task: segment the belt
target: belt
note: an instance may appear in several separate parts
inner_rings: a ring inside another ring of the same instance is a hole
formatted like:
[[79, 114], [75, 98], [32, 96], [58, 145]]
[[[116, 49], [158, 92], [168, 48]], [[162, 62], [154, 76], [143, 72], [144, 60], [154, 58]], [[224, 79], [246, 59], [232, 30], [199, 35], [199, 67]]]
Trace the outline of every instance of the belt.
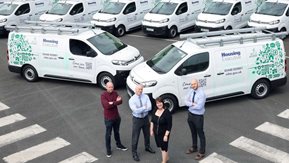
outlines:
[[133, 116], [133, 118], [139, 119], [143, 119], [147, 117], [149, 115], [147, 115], [143, 117], [137, 117]]
[[191, 115], [196, 116], [202, 116], [204, 115], [200, 115], [189, 112]]

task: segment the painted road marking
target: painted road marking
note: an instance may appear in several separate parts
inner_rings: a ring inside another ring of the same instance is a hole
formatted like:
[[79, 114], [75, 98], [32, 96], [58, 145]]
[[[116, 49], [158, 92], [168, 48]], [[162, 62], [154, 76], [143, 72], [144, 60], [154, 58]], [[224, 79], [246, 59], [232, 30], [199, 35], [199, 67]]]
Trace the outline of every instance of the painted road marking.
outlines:
[[289, 142], [289, 129], [278, 125], [267, 122], [266, 122], [261, 125], [255, 128], [255, 129], [271, 135], [281, 138], [285, 140], [288, 140]]
[[0, 127], [6, 126], [7, 125], [12, 124], [16, 122], [21, 121], [27, 118], [25, 118], [25, 117], [17, 113], [17, 114], [10, 115], [5, 117], [0, 118]]
[[238, 163], [230, 159], [218, 154], [214, 152], [215, 153], [213, 153], [207, 157], [200, 161], [198, 162], [201, 163]]
[[286, 109], [286, 110], [282, 112], [279, 114], [277, 115], [280, 117], [287, 119], [289, 119], [289, 109]]
[[58, 163], [91, 163], [98, 160], [98, 158], [96, 158], [88, 153], [84, 152], [80, 153], [76, 155], [64, 160]]
[[0, 111], [5, 110], [11, 108], [6, 105], [0, 102]]
[[9, 144], [13, 143], [26, 138], [36, 135], [45, 131], [47, 130], [45, 129], [40, 126], [36, 124], [16, 131], [11, 132], [7, 134], [0, 136], [0, 147], [2, 147]]
[[289, 161], [289, 154], [285, 152], [274, 148], [258, 142], [248, 138], [242, 136], [230, 143], [230, 145], [231, 145], [238, 148], [250, 153], [258, 156], [270, 161], [277, 163], [288, 163]]
[[51, 140], [37, 145], [24, 150], [19, 152], [15, 153], [3, 158], [4, 161], [8, 163], [23, 163], [34, 159], [52, 152], [64, 147], [70, 145], [70, 143], [61, 138], [57, 137], [57, 138]]

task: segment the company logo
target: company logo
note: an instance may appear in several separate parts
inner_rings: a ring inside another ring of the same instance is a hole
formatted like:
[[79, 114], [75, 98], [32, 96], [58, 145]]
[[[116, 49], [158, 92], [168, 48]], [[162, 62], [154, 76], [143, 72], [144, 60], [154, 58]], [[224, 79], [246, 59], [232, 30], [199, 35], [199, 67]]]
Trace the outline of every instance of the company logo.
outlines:
[[242, 54], [238, 51], [239, 52], [232, 51], [234, 52], [225, 53], [221, 53], [222, 57], [233, 56], [239, 56]]
[[88, 2], [88, 5], [96, 4], [96, 2]]
[[193, 1], [192, 4], [198, 4], [200, 2], [198, 1]]
[[58, 41], [57, 40], [53, 40], [43, 39], [43, 42], [46, 43], [58, 44]]
[[245, 4], [253, 3], [252, 2], [252, 1], [246, 1]]
[[140, 4], [148, 3], [148, 0], [142, 0], [144, 1], [140, 1]]
[[232, 60], [236, 60], [241, 58], [241, 52], [239, 51], [232, 51], [234, 52], [230, 52], [226, 53], [226, 52], [221, 53], [223, 61], [224, 60], [225, 61]]

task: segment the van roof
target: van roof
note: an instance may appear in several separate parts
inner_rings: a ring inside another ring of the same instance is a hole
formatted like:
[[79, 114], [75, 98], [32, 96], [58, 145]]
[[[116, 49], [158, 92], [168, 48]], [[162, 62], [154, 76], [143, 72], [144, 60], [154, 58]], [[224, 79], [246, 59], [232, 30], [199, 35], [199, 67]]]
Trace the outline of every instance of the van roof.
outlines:
[[139, 0], [111, 0], [107, 2], [116, 2], [125, 3], [137, 1]]
[[224, 2], [233, 3], [237, 2], [241, 2], [241, 0], [214, 0], [212, 1]]
[[265, 2], [271, 2], [282, 3], [289, 4], [289, 1], [287, 0], [268, 0]]
[[190, 1], [188, 0], [161, 0], [161, 2], [168, 2], [175, 3], [179, 3], [187, 1]]
[[[11, 0], [5, 0], [7, 1], [2, 1], [7, 4], [7, 3], [10, 4], [20, 4], [32, 2], [35, 2], [35, 0], [13, 0], [15, 1]], [[41, 1], [44, 2], [44, 1], [45, 0]]]
[[75, 4], [81, 2], [95, 2], [99, 0], [61, 0], [56, 3], [62, 3]]

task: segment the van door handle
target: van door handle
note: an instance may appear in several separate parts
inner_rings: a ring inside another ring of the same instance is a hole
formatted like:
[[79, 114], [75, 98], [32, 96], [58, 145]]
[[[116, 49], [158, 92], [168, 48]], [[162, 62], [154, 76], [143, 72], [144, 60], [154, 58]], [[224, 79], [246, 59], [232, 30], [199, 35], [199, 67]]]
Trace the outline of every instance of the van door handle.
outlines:
[[74, 60], [74, 58], [69, 58], [69, 60]]
[[217, 73], [217, 75], [223, 75], [225, 73], [221, 72], [223, 73]]
[[206, 75], [203, 77], [211, 77], [211, 75]]
[[62, 57], [58, 57], [58, 59], [65, 59]]

